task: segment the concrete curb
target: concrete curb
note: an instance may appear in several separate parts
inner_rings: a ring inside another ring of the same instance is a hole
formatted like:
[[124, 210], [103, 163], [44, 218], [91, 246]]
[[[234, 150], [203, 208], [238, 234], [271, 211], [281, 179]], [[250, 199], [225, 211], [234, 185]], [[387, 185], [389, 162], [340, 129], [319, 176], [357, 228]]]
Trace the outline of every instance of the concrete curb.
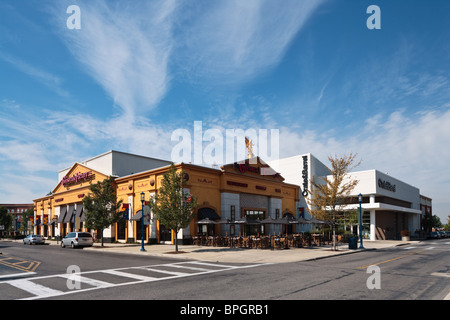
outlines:
[[[140, 252], [140, 244], [106, 243], [103, 249], [97, 242], [92, 248], [83, 248], [83, 250], [94, 252], [128, 254], [151, 257], [161, 257], [188, 260], [198, 260], [227, 263], [282, 263], [306, 261], [314, 261], [344, 255], [370, 251], [385, 248], [408, 245], [419, 241], [410, 241], [408, 242], [379, 240], [381, 241], [364, 241], [364, 249], [348, 249], [347, 245], [338, 246], [338, 251], [332, 251], [330, 245], [319, 247], [294, 248], [278, 250], [262, 249], [250, 249], [219, 247], [211, 247], [191, 245], [179, 245], [179, 249], [180, 253], [174, 254], [175, 246], [161, 244], [145, 245], [146, 252]], [[55, 241], [47, 240], [46, 245], [60, 245]], [[0, 242], [22, 242], [22, 240], [0, 240]], [[71, 250], [69, 247], [61, 250]]]

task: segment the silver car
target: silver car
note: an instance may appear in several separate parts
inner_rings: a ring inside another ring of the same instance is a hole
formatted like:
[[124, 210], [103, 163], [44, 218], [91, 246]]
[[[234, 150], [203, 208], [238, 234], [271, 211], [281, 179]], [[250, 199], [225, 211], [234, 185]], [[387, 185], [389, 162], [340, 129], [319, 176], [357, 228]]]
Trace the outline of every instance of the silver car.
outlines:
[[29, 235], [23, 239], [23, 243], [26, 244], [45, 244], [45, 239], [41, 236], [43, 235]]
[[61, 242], [61, 247], [64, 248], [67, 246], [71, 246], [73, 248], [78, 247], [82, 247], [93, 246], [93, 239], [91, 234], [87, 232], [71, 232], [64, 237]]

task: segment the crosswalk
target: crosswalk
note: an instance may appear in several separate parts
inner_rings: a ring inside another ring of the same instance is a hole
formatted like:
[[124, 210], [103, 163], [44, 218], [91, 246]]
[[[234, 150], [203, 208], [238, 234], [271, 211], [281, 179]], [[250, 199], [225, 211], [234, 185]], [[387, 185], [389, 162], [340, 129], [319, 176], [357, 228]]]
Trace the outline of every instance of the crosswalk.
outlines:
[[403, 247], [403, 250], [409, 250], [418, 249], [430, 251], [433, 250], [450, 250], [450, 241], [445, 241], [447, 242], [428, 242], [418, 243], [414, 245], [410, 245]]
[[0, 291], [11, 292], [13, 296], [8, 299], [23, 300], [31, 300], [62, 296], [81, 292], [134, 284], [138, 284], [199, 275], [226, 271], [235, 269], [250, 268], [260, 266], [265, 264], [233, 265], [196, 261], [190, 261], [186, 262], [182, 262], [134, 267], [99, 270], [72, 273], [72, 272], [47, 276], [39, 276], [23, 279], [24, 278], [0, 281]]

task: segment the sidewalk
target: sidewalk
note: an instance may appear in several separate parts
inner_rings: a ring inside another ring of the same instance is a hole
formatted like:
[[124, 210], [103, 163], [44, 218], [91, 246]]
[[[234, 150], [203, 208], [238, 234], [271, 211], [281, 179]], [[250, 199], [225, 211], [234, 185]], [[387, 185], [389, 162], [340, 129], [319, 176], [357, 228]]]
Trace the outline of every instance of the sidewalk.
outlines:
[[[174, 254], [176, 246], [163, 244], [153, 245], [145, 245], [145, 252], [140, 251], [142, 245], [138, 244], [106, 243], [102, 248], [100, 243], [95, 243], [93, 247], [82, 249], [87, 251], [102, 252], [109, 252], [147, 256], [154, 256], [193, 260], [228, 263], [281, 263], [314, 260], [339, 255], [356, 253], [369, 250], [373, 250], [405, 245], [416, 243], [420, 241], [409, 241], [405, 242], [401, 241], [379, 240], [375, 241], [365, 240], [363, 243], [365, 249], [348, 249], [348, 244], [342, 244], [338, 247], [338, 251], [333, 251], [332, 246], [328, 245], [319, 247], [295, 248], [280, 250], [231, 248], [225, 247], [214, 247], [191, 245], [178, 245], [179, 252]], [[59, 246], [60, 242], [46, 240], [46, 244]], [[22, 242], [22, 240], [3, 240], [6, 241]], [[69, 247], [63, 250], [71, 250]]]
[[175, 254], [175, 246], [163, 244], [155, 245], [145, 245], [145, 252], [141, 252], [141, 244], [133, 244], [107, 243], [102, 249], [101, 244], [94, 244], [94, 247], [82, 249], [99, 252], [109, 252], [147, 256], [154, 256], [176, 258], [182, 259], [229, 263], [281, 263], [314, 260], [337, 255], [357, 253], [363, 251], [381, 249], [414, 243], [417, 241], [410, 241], [406, 242], [398, 241], [368, 241], [363, 241], [364, 249], [348, 249], [348, 244], [343, 244], [338, 247], [338, 251], [333, 251], [330, 245], [318, 247], [298, 248], [293, 248], [281, 250], [231, 248], [225, 247], [214, 247], [191, 245], [178, 245], [179, 252]]

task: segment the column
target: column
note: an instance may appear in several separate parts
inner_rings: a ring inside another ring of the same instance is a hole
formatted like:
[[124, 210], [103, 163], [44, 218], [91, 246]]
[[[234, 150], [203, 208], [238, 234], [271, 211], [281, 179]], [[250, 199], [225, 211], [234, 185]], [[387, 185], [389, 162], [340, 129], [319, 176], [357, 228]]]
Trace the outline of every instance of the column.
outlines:
[[375, 209], [371, 209], [370, 212], [370, 240], [376, 240], [376, 213]]
[[129, 195], [131, 196], [128, 196], [129, 212], [129, 219], [127, 223], [127, 227], [128, 233], [127, 238], [127, 242], [131, 242], [132, 244], [135, 240], [134, 239], [134, 234], [133, 221], [129, 220], [133, 217], [134, 213], [134, 202], [133, 195]]

